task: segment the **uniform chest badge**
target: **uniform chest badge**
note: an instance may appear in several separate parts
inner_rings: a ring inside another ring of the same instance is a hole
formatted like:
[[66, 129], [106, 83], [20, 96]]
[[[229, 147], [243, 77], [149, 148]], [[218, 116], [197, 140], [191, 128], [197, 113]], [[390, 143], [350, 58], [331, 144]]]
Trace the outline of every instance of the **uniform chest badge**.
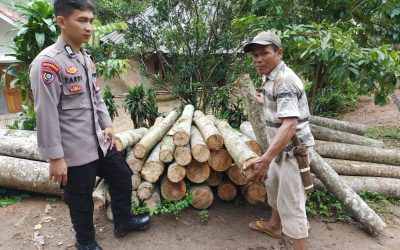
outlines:
[[54, 71], [48, 70], [42, 70], [42, 78], [43, 82], [47, 85], [51, 83], [55, 80], [56, 77], [56, 73], [52, 72]]
[[65, 69], [65, 70], [67, 74], [76, 74], [78, 71], [77, 67], [73, 66], [70, 66]]
[[82, 87], [81, 86], [77, 84], [74, 84], [70, 86], [69, 89], [71, 92], [76, 93], [81, 91], [82, 89]]

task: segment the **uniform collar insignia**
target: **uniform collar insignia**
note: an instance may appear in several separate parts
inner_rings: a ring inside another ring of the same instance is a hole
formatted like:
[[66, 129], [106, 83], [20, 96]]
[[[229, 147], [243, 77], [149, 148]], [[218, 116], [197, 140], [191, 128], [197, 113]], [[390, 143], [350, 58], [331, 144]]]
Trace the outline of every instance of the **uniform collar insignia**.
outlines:
[[75, 56], [75, 54], [71, 47], [69, 45], [65, 45], [64, 48], [69, 57], [71, 57]]

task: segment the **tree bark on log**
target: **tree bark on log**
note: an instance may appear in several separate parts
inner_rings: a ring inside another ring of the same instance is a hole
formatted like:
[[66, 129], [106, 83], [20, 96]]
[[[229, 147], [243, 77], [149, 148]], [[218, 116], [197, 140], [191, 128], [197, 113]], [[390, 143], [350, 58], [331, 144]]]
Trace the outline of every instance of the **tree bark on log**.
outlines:
[[139, 186], [137, 190], [137, 196], [140, 201], [146, 200], [146, 199], [150, 198], [153, 192], [154, 188], [154, 184], [149, 182], [143, 181]]
[[218, 197], [223, 200], [225, 201], [229, 201], [234, 200], [237, 194], [237, 190], [235, 185], [229, 181], [225, 180], [223, 180], [218, 186]]
[[173, 157], [176, 147], [176, 146], [173, 141], [173, 136], [166, 134], [161, 141], [160, 150], [160, 154], [159, 156], [161, 161], [165, 163], [168, 163], [172, 161], [174, 157], [174, 155]]
[[216, 171], [211, 168], [210, 169], [210, 174], [208, 178], [207, 177], [207, 182], [210, 186], [214, 186], [214, 187], [219, 185], [222, 181], [223, 177], [223, 172]]
[[37, 132], [35, 131], [26, 130], [12, 129], [0, 129], [0, 136], [7, 136], [24, 138], [27, 140], [37, 140]]
[[234, 184], [239, 185], [245, 185], [247, 181], [246, 182], [246, 178], [241, 170], [238, 166], [237, 164], [232, 164], [232, 165], [226, 172], [229, 178]]
[[145, 163], [141, 171], [142, 178], [147, 181], [153, 183], [155, 183], [160, 177], [163, 174], [164, 170], [164, 163], [159, 159], [160, 143], [155, 146], [155, 147], [150, 154]]
[[177, 201], [181, 199], [185, 196], [186, 192], [186, 186], [184, 181], [182, 181], [175, 183], [171, 182], [166, 176], [162, 178], [161, 185], [161, 194], [164, 199], [172, 201]]
[[264, 204], [267, 195], [265, 185], [260, 183], [251, 182], [242, 187], [242, 193], [248, 203], [253, 205]]
[[193, 119], [197, 127], [200, 131], [206, 143], [206, 144], [210, 150], [216, 150], [221, 149], [224, 143], [224, 141], [220, 133], [215, 126], [213, 122], [206, 118], [203, 112], [198, 110], [194, 111], [194, 115]]
[[192, 201], [191, 204], [194, 208], [199, 209], [206, 209], [210, 207], [212, 205], [214, 197], [211, 188], [206, 184], [202, 184], [198, 185], [195, 185], [191, 186], [189, 193], [190, 193], [192, 197]]
[[396, 165], [400, 165], [400, 152], [399, 150], [375, 148], [357, 145], [353, 145], [340, 143], [319, 141], [316, 141], [315, 151], [320, 155], [324, 157], [330, 158], [359, 161], [379, 163], [385, 164]]
[[187, 146], [177, 146], [175, 150], [174, 155], [175, 160], [179, 165], [184, 166], [188, 165], [192, 160], [192, 157], [190, 149], [190, 144], [185, 145]]
[[224, 149], [219, 149], [221, 150], [212, 150], [210, 154], [210, 157], [208, 161], [209, 166], [216, 171], [222, 172], [228, 170], [229, 168], [232, 164], [233, 163], [232, 158], [228, 151]]
[[96, 210], [101, 210], [105, 209], [106, 205], [106, 193], [108, 190], [108, 186], [104, 179], [103, 179], [92, 193], [94, 208]]
[[240, 126], [240, 132], [242, 133], [253, 140], [257, 141], [256, 136], [254, 132], [253, 128], [250, 122], [248, 121], [244, 121]]
[[210, 151], [200, 131], [197, 127], [193, 126], [192, 125], [191, 132], [190, 142], [191, 148], [191, 152], [194, 159], [199, 162], [207, 162], [210, 156]]
[[265, 132], [266, 124], [263, 118], [264, 117], [262, 107], [255, 102], [256, 91], [249, 75], [245, 74], [238, 78], [235, 82], [236, 86], [239, 88], [247, 114], [248, 118], [252, 125], [257, 141], [262, 148], [263, 152], [267, 151], [268, 146], [268, 142], [267, 135]]
[[157, 185], [159, 184], [155, 185], [153, 192], [150, 198], [147, 199], [143, 202], [149, 210], [151, 214], [155, 209], [156, 209], [157, 205], [161, 203], [161, 198], [160, 194], [159, 185]]
[[398, 166], [383, 164], [356, 161], [342, 160], [338, 159], [324, 158], [325, 161], [340, 175], [359, 176], [382, 177], [392, 178], [396, 178], [400, 179], [400, 166]]
[[136, 191], [132, 191], [131, 198], [131, 202], [132, 206], [139, 206], [140, 202], [140, 201], [138, 197], [138, 192]]
[[311, 131], [315, 139], [318, 140], [336, 142], [342, 143], [360, 145], [381, 148], [385, 145], [382, 141], [372, 139], [358, 135], [350, 133], [340, 131], [332, 129], [319, 126], [318, 125], [310, 124]]
[[242, 133], [236, 130], [234, 130], [238, 135], [243, 142], [248, 146], [248, 148], [259, 156], [261, 156], [263, 153], [262, 149], [259, 144], [258, 144], [256, 140], [254, 140]]
[[0, 136], [0, 155], [4, 155], [12, 157], [21, 158], [25, 159], [41, 161], [45, 161], [40, 155], [38, 149], [37, 141], [35, 139], [29, 140], [23, 137]]
[[159, 124], [151, 128], [134, 147], [134, 156], [140, 159], [145, 158], [145, 157], [149, 152], [164, 136], [168, 130], [172, 127], [176, 120], [179, 114], [175, 111], [171, 111], [165, 119]]
[[125, 148], [130, 147], [134, 145], [139, 142], [144, 135], [145, 135], [148, 130], [147, 128], [137, 128], [139, 129], [135, 129], [121, 132], [116, 134], [115, 144], [117, 151], [122, 152]]
[[176, 183], [180, 181], [184, 180], [186, 173], [186, 168], [182, 166], [175, 162], [174, 162], [169, 165], [167, 173], [167, 176], [170, 181]]
[[184, 109], [180, 118], [178, 119], [177, 124], [177, 129], [173, 136], [173, 140], [175, 145], [178, 146], [184, 146], [188, 144], [190, 139], [191, 131], [191, 127], [193, 116], [194, 110], [194, 106], [189, 104], [190, 105], [186, 105]]
[[107, 208], [106, 213], [106, 217], [111, 221], [113, 221], [113, 216], [111, 206], [110, 204]]
[[386, 225], [378, 215], [370, 208], [344, 180], [340, 178], [336, 172], [328, 165], [318, 153], [314, 152], [314, 156], [311, 162], [310, 166], [312, 171], [322, 182], [330, 192], [336, 196], [343, 203], [346, 208], [352, 215], [365, 229], [368, 232], [375, 235], [382, 231], [386, 226]]
[[134, 149], [130, 148], [127, 153], [126, 157], [126, 161], [133, 173], [140, 173], [143, 167], [145, 159], [139, 159], [134, 156], [133, 150]]
[[135, 173], [131, 176], [132, 185], [132, 189], [134, 190], [138, 190], [137, 189], [141, 183], [142, 182], [141, 175], [141, 174], [137, 172]]
[[200, 184], [206, 181], [210, 175], [210, 168], [207, 162], [202, 162], [202, 163], [195, 160], [192, 160], [190, 164], [187, 166], [186, 171], [186, 175], [187, 179], [194, 183]]
[[355, 123], [343, 121], [322, 117], [315, 116], [311, 116], [310, 119], [310, 123], [323, 127], [341, 131], [345, 132], [359, 135], [363, 135], [367, 132], [368, 128], [369, 127], [363, 124]]
[[49, 179], [49, 164], [45, 162], [41, 162], [5, 156], [0, 155], [0, 186], [7, 188], [16, 189], [46, 194], [60, 196], [63, 194], [63, 190], [54, 182]]

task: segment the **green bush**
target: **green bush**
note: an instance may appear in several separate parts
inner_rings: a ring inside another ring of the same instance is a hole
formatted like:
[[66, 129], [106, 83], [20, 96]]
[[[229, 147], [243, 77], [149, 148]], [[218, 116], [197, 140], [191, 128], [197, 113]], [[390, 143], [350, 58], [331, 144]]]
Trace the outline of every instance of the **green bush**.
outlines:
[[118, 106], [115, 103], [114, 97], [116, 97], [112, 94], [112, 90], [110, 86], [106, 86], [103, 90], [103, 99], [107, 108], [109, 114], [112, 120], [114, 120], [114, 118], [118, 116], [118, 109], [117, 111]]

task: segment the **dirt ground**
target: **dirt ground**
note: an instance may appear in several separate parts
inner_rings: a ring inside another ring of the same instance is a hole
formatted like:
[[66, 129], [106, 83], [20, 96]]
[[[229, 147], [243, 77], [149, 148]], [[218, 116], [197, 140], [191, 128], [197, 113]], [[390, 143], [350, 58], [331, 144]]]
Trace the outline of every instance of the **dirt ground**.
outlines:
[[[271, 249], [291, 249], [291, 242], [287, 237], [277, 240], [260, 233], [250, 230], [247, 226], [250, 221], [262, 218], [267, 219], [270, 211], [267, 207], [246, 205], [236, 206], [234, 202], [224, 202], [216, 199], [209, 210], [209, 219], [205, 222], [201, 221], [197, 210], [191, 208], [184, 211], [178, 220], [173, 216], [158, 216], [154, 218], [151, 228], [146, 231], [132, 233], [120, 239], [115, 239], [112, 234], [112, 223], [107, 220], [104, 211], [95, 211], [96, 239], [104, 249], [244, 249], [252, 250]], [[74, 234], [72, 230], [67, 207], [59, 198], [37, 195], [13, 205], [0, 209], [0, 249], [74, 249]], [[324, 218], [310, 218], [311, 231], [307, 244], [307, 249], [400, 249], [400, 207], [391, 205], [389, 213], [385, 214], [384, 219], [389, 225], [379, 236], [373, 237], [365, 233], [357, 223], [336, 223]], [[399, 111], [393, 104], [384, 107], [374, 106], [369, 98], [363, 98], [358, 109], [343, 115], [341, 119], [386, 127], [400, 127]], [[113, 122], [116, 132], [128, 129], [133, 127], [128, 115], [120, 108], [120, 116]], [[166, 112], [178, 104], [173, 101], [160, 103], [160, 110]], [[40, 223], [42, 227], [37, 230], [33, 229]], [[119, 104], [123, 98], [118, 98]], [[125, 91], [121, 87], [120, 92]]]

